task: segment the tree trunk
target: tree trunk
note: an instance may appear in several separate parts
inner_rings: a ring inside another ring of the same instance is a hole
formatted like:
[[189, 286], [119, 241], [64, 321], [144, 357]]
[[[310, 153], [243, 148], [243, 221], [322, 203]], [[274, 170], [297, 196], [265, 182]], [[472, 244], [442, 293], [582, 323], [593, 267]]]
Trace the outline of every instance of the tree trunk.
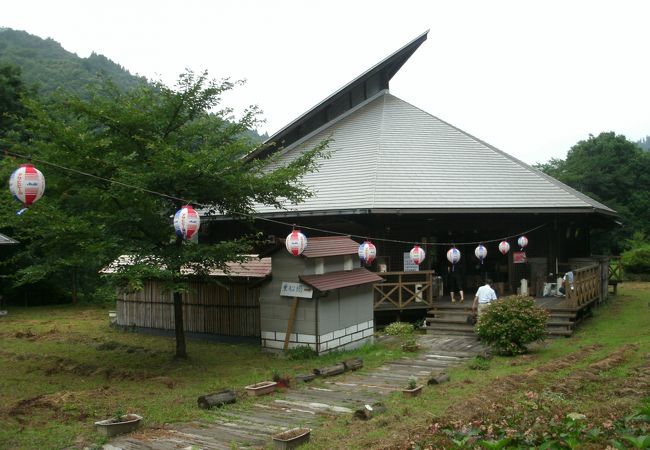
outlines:
[[183, 315], [182, 300], [182, 294], [179, 292], [173, 292], [174, 308], [175, 331], [176, 345], [176, 352], [175, 357], [184, 359], [187, 358], [185, 339]]
[[343, 373], [345, 371], [345, 367], [343, 363], [339, 363], [332, 366], [314, 369], [313, 372], [318, 376], [328, 377]]
[[76, 305], [77, 303], [77, 269], [73, 267], [72, 272], [72, 303]]
[[236, 396], [234, 392], [230, 390], [226, 390], [217, 393], [209, 394], [198, 397], [197, 402], [199, 407], [205, 409], [209, 409], [216, 406], [217, 407], [221, 406], [225, 404], [236, 403]]
[[360, 358], [352, 358], [354, 359], [350, 359], [343, 361], [344, 366], [347, 371], [353, 371], [363, 367], [363, 360]]
[[448, 374], [444, 373], [441, 373], [437, 374], [432, 374], [430, 378], [429, 379], [427, 384], [431, 385], [435, 385], [444, 383], [450, 381], [450, 378]]

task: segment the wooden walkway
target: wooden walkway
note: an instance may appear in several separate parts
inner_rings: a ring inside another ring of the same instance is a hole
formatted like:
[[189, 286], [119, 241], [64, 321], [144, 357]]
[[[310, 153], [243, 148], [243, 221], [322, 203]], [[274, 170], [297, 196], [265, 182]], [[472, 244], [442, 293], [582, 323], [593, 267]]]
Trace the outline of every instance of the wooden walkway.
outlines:
[[405, 357], [371, 370], [364, 369], [344, 375], [333, 377], [314, 385], [307, 384], [278, 393], [273, 394], [271, 401], [263, 401], [242, 407], [231, 405], [221, 408], [214, 422], [198, 421], [187, 424], [178, 424], [162, 430], [150, 430], [132, 435], [118, 438], [102, 447], [106, 450], [132, 450], [141, 449], [170, 450], [195, 448], [206, 450], [263, 448], [271, 443], [271, 435], [290, 428], [303, 427], [317, 428], [324, 416], [344, 414], [351, 414], [357, 409], [381, 400], [383, 396], [402, 389], [410, 377], [414, 376], [425, 382], [430, 376], [444, 371], [449, 367], [472, 358], [485, 350], [474, 336], [434, 336], [424, 335], [417, 340], [422, 349], [411, 357]]

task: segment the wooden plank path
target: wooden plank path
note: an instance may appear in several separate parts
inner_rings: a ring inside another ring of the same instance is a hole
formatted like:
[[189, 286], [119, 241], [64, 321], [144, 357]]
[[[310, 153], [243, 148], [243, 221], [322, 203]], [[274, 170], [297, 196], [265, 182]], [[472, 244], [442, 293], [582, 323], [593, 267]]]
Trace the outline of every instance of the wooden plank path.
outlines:
[[299, 427], [317, 428], [323, 417], [342, 414], [351, 414], [357, 409], [381, 400], [383, 396], [402, 389], [410, 377], [415, 376], [424, 382], [433, 374], [442, 372], [449, 367], [467, 360], [485, 350], [474, 336], [440, 336], [424, 335], [417, 340], [422, 350], [410, 356], [393, 361], [371, 370], [364, 369], [327, 379], [320, 385], [305, 384], [276, 394], [270, 399], [243, 408], [236, 405], [229, 405], [219, 410], [214, 421], [198, 421], [182, 424], [175, 424], [162, 430], [146, 430], [142, 433], [117, 438], [104, 446], [104, 450], [176, 450], [180, 449], [229, 450], [233, 448], [248, 449], [263, 448], [271, 443], [271, 435], [290, 428]]

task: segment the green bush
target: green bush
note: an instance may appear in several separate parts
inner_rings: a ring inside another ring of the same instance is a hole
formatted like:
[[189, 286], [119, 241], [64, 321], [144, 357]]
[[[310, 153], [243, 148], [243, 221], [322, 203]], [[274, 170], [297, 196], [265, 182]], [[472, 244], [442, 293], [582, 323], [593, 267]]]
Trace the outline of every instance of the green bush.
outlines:
[[503, 355], [515, 355], [527, 352], [526, 345], [532, 342], [543, 340], [546, 334], [546, 325], [548, 318], [548, 312], [544, 309], [537, 306], [531, 298], [527, 297], [509, 296], [492, 303], [488, 307], [479, 318], [476, 330], [480, 338], [489, 345], [497, 353]]
[[644, 244], [634, 247], [626, 251], [621, 254], [621, 263], [626, 273], [639, 274], [650, 274], [650, 243], [644, 243]]
[[414, 328], [413, 324], [405, 322], [394, 322], [385, 327], [384, 332], [388, 335], [397, 336], [403, 339], [407, 338], [412, 336], [414, 332]]

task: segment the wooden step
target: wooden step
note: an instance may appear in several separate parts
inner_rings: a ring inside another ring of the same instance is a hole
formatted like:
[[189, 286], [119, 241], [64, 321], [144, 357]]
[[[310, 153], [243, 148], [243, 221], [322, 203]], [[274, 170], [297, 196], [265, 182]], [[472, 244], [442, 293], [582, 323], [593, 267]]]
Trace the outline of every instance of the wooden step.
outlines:
[[467, 320], [465, 317], [460, 319], [438, 318], [427, 318], [426, 320], [427, 324], [435, 323], [438, 324], [467, 324]]

